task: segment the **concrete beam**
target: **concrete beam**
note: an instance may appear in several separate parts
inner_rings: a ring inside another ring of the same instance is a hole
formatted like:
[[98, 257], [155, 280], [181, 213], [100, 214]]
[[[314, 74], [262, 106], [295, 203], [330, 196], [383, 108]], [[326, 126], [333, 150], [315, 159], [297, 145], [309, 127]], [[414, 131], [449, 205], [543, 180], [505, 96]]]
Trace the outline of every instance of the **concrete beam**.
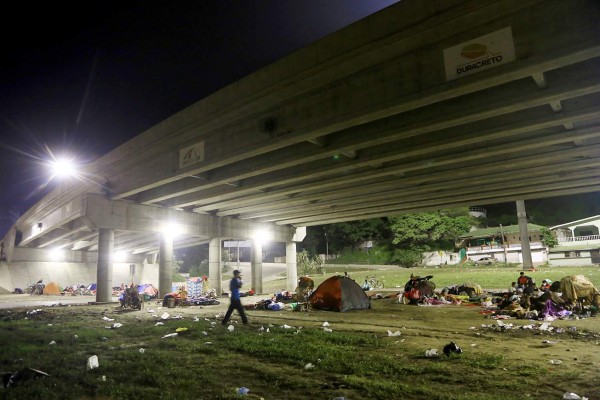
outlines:
[[137, 232], [155, 233], [159, 234], [164, 232], [171, 224], [176, 224], [179, 232], [184, 236], [190, 236], [207, 239], [212, 236], [234, 237], [247, 239], [252, 238], [256, 229], [266, 229], [270, 231], [275, 241], [285, 242], [291, 238], [292, 232], [290, 227], [279, 226], [271, 224], [255, 224], [251, 222], [181, 211], [173, 210], [154, 206], [133, 204], [128, 202], [109, 200], [102, 196], [96, 195], [87, 196], [86, 217], [99, 228], [108, 228], [118, 230]]
[[[320, 65], [318, 77], [287, 75], [305, 88], [298, 91], [285, 102], [269, 103], [266, 97], [259, 100], [253, 95], [252, 112], [241, 112], [239, 107], [221, 112], [218, 118], [207, 118], [201, 110], [218, 101], [214, 98], [192, 107], [179, 117], [181, 123], [162, 135], [169, 135], [169, 144], [177, 146], [199, 137], [205, 140], [206, 157], [202, 165], [178, 169], [177, 154], [161, 157], [160, 163], [148, 151], [145, 155], [150, 162], [134, 158], [129, 162], [142, 163], [147, 174], [141, 175], [122, 165], [118, 174], [111, 174], [118, 197], [125, 197], [199, 173], [207, 171], [357, 125], [366, 123], [500, 85], [600, 56], [600, 39], [593, 35], [598, 14], [589, 1], [566, 6], [561, 1], [530, 2], [524, 3], [511, 0], [471, 9], [467, 13], [458, 12], [464, 4], [449, 9], [453, 17], [431, 14], [430, 20], [440, 18], [437, 25], [421, 26], [418, 36], [399, 32], [392, 38], [388, 36], [385, 48], [379, 48], [373, 43], [351, 55], [355, 66], [349, 66], [350, 58], [340, 65], [339, 60], [331, 59]], [[517, 62], [464, 78], [459, 82], [446, 82], [442, 64], [430, 61], [439, 58], [440, 49], [489, 32], [492, 26], [511, 26], [516, 38]], [[286, 120], [282, 130], [283, 134], [275, 139], [254, 138], [246, 133], [256, 129], [256, 120], [271, 118]], [[233, 146], [217, 146], [216, 139], [228, 134], [228, 142]], [[557, 19], [554, 13], [569, 15], [568, 19]], [[563, 27], [570, 35], [555, 35]], [[552, 38], [553, 51], [549, 51], [548, 38]], [[573, 19], [579, 20], [577, 25], [566, 25]], [[532, 12], [545, 17], [529, 18]], [[416, 77], [411, 80], [403, 79], [407, 75]], [[236, 126], [235, 131], [226, 121]], [[548, 20], [553, 21], [554, 26], [549, 26]], [[335, 99], [353, 99], [344, 102]], [[424, 64], [428, 68], [419, 71]], [[518, 13], [526, 8], [524, 15]]]
[[[204, 197], [205, 190], [220, 186], [232, 180], [244, 179], [244, 187], [256, 187], [259, 182], [265, 178], [260, 175], [288, 169], [287, 174], [281, 174], [283, 179], [287, 175], [298, 180], [306, 177], [307, 163], [311, 162], [315, 164], [315, 169], [324, 173], [341, 166], [335, 155], [356, 151], [356, 149], [388, 144], [397, 141], [475, 122], [583, 95], [600, 92], [600, 79], [586, 68], [580, 71], [580, 78], [577, 82], [564, 78], [558, 79], [551, 89], [540, 91], [514, 86], [503, 89], [506, 93], [496, 93], [490, 94], [491, 101], [481, 102], [481, 94], [475, 94], [420, 110], [409, 117], [403, 114], [366, 125], [340, 131], [331, 137], [329, 145], [321, 149], [316, 149], [303, 143], [278, 153], [271, 153], [241, 161], [226, 168], [214, 170], [209, 181], [199, 183], [195, 180], [179, 180], [172, 184], [150, 191], [139, 197], [138, 201], [145, 203], [159, 201], [170, 207], [184, 207], [196, 205], [195, 200]], [[362, 156], [355, 164], [371, 165], [384, 160]], [[486, 138], [477, 134], [470, 137], [485, 144]], [[301, 166], [302, 174], [291, 168]], [[590, 112], [598, 113], [598, 107], [594, 106]], [[269, 178], [274, 179], [277, 175], [271, 174]], [[177, 197], [174, 201], [163, 201]], [[201, 191], [198, 195], [193, 193]]]

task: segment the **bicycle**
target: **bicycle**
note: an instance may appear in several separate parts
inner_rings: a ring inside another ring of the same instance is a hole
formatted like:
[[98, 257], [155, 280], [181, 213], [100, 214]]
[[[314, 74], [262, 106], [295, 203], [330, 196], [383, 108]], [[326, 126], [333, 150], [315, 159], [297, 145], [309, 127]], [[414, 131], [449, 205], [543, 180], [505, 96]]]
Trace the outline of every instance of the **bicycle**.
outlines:
[[381, 280], [379, 280], [375, 277], [370, 277], [372, 278], [367, 278], [367, 282], [368, 282], [370, 288], [379, 289], [383, 289], [384, 287], [384, 282]]

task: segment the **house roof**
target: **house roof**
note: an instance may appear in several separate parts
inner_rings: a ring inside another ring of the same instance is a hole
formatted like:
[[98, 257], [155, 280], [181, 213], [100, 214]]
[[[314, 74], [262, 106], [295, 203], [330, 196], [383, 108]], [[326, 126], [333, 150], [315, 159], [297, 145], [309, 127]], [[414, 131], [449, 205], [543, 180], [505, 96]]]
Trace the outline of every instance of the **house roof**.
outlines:
[[573, 221], [558, 225], [548, 228], [551, 230], [559, 228], [568, 227], [576, 225], [581, 225], [591, 221], [600, 220], [600, 215], [597, 215], [589, 217], [582, 219]]
[[[482, 229], [475, 230], [468, 233], [462, 235], [457, 238], [461, 239], [467, 239], [486, 238], [495, 236], [501, 234], [501, 231], [505, 234], [519, 233], [519, 225], [509, 225], [507, 226], [503, 226], [501, 230], [500, 227], [494, 227]], [[527, 228], [529, 232], [536, 231], [540, 231], [543, 227], [543, 226], [528, 223]]]

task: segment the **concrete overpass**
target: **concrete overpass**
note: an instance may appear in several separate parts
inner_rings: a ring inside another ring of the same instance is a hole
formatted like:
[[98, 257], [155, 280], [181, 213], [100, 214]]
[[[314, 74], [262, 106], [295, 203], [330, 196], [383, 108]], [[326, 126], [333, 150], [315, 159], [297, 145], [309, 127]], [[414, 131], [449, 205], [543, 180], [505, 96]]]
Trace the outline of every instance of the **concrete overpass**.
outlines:
[[[599, 191], [600, 119], [600, 3], [593, 0], [478, 0], [416, 1], [404, 0], [327, 37], [235, 83], [177, 113], [87, 166], [79, 180], [62, 184], [23, 215], [3, 240], [4, 270], [0, 269], [0, 281], [11, 273], [10, 266], [36, 249], [39, 260], [45, 257], [43, 249], [62, 247], [76, 263], [93, 259], [102, 301], [114, 277], [114, 250], [125, 249], [139, 267], [158, 264], [161, 294], [169, 287], [172, 248], [211, 242], [211, 284], [220, 288], [220, 243], [223, 238], [248, 239], [258, 227], [269, 229], [276, 240], [288, 243], [288, 289], [296, 286], [295, 242], [303, 239], [302, 227], [463, 205], [480, 205]], [[260, 257], [254, 257], [252, 287], [261, 292]], [[173, 241], [164, 234], [166, 225], [176, 222], [185, 235]]]

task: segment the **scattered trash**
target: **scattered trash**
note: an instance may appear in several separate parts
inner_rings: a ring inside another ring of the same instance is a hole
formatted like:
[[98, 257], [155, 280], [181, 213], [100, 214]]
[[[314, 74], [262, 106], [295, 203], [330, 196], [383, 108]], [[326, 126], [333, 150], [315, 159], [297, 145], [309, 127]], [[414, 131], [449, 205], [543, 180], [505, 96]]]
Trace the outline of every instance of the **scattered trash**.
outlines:
[[108, 321], [110, 322], [115, 320], [110, 318], [109, 318], [105, 316], [103, 318], [104, 321]]
[[286, 324], [285, 324], [281, 326], [281, 328], [288, 329], [294, 328], [293, 327]]
[[562, 362], [561, 360], [556, 360], [552, 359], [548, 361], [550, 362], [550, 364], [558, 365], [563, 363]]
[[307, 363], [304, 367], [306, 369], [310, 369], [315, 367], [316, 366], [311, 363]]
[[208, 345], [212, 345], [212, 342], [206, 342], [203, 344]]
[[168, 334], [162, 337], [163, 338], [165, 338], [174, 337], [178, 335], [178, 333], [170, 333], [172, 334]]
[[453, 342], [450, 342], [450, 343], [445, 346], [444, 345], [443, 352], [446, 356], [450, 356], [451, 353], [460, 354], [462, 353], [462, 349]]
[[425, 356], [428, 357], [438, 357], [439, 355], [438, 353], [438, 349], [433, 348], [425, 351]]
[[476, 347], [478, 345], [474, 343], [473, 343], [469, 345], [472, 347]]
[[548, 329], [550, 325], [550, 324], [545, 322], [541, 325], [540, 326], [538, 329], [544, 331], [548, 330]]
[[48, 344], [50, 345], [54, 345], [57, 343], [53, 340]]
[[237, 391], [238, 394], [244, 395], [248, 394], [250, 390], [249, 389], [245, 387], [240, 387], [242, 388], [238, 388]]
[[178, 327], [177, 329], [176, 327], [176, 332], [180, 334], [189, 333], [188, 328], [184, 327]]
[[31, 368], [26, 368], [21, 370], [14, 373], [7, 373], [2, 376], [3, 382], [3, 387], [7, 388], [16, 386], [22, 382], [33, 379], [42, 378], [50, 375], [42, 371]]
[[89, 357], [87, 361], [87, 370], [89, 370], [94, 369], [99, 367], [99, 363], [97, 355], [92, 355], [94, 356]]
[[52, 327], [54, 325], [50, 323], [46, 325], [49, 327]]
[[73, 337], [74, 339], [78, 339], [78, 335], [75, 334]]
[[196, 316], [193, 320], [193, 322], [199, 322], [199, 318], [197, 317]]
[[154, 313], [156, 311], [154, 309], [150, 309], [146, 312], [150, 313]]
[[401, 332], [400, 331], [392, 332], [390, 330], [386, 331], [388, 332], [388, 336], [400, 336], [401, 334]]
[[332, 329], [330, 329], [325, 327], [323, 328], [324, 332], [332, 332]]
[[566, 392], [563, 396], [563, 400], [588, 400], [588, 398], [586, 397], [581, 397], [578, 395], [574, 393], [570, 392]]
[[228, 332], [233, 332], [235, 328], [234, 327], [233, 325], [229, 325], [227, 329], [230, 331]]
[[102, 341], [106, 341], [109, 339], [105, 337], [102, 337], [101, 339]]
[[145, 349], [144, 348], [140, 348], [139, 351], [142, 355], [143, 354], [145, 353]]
[[154, 325], [157, 326], [162, 326], [165, 324], [162, 322], [158, 322]]
[[119, 323], [114, 323], [110, 326], [106, 326], [105, 328], [110, 329], [115, 329], [119, 328], [123, 326], [123, 324]]
[[322, 324], [323, 327], [330, 326], [330, 325], [327, 321]]
[[553, 345], [559, 343], [555, 341], [545, 340], [541, 342], [544, 344], [549, 345]]
[[202, 334], [206, 336], [209, 334], [205, 331], [202, 331]]
[[106, 381], [106, 377], [104, 374], [101, 378], [104, 383]]
[[160, 318], [164, 320], [165, 320], [169, 319], [170, 315], [169, 313], [165, 312], [161, 315], [161, 317]]

